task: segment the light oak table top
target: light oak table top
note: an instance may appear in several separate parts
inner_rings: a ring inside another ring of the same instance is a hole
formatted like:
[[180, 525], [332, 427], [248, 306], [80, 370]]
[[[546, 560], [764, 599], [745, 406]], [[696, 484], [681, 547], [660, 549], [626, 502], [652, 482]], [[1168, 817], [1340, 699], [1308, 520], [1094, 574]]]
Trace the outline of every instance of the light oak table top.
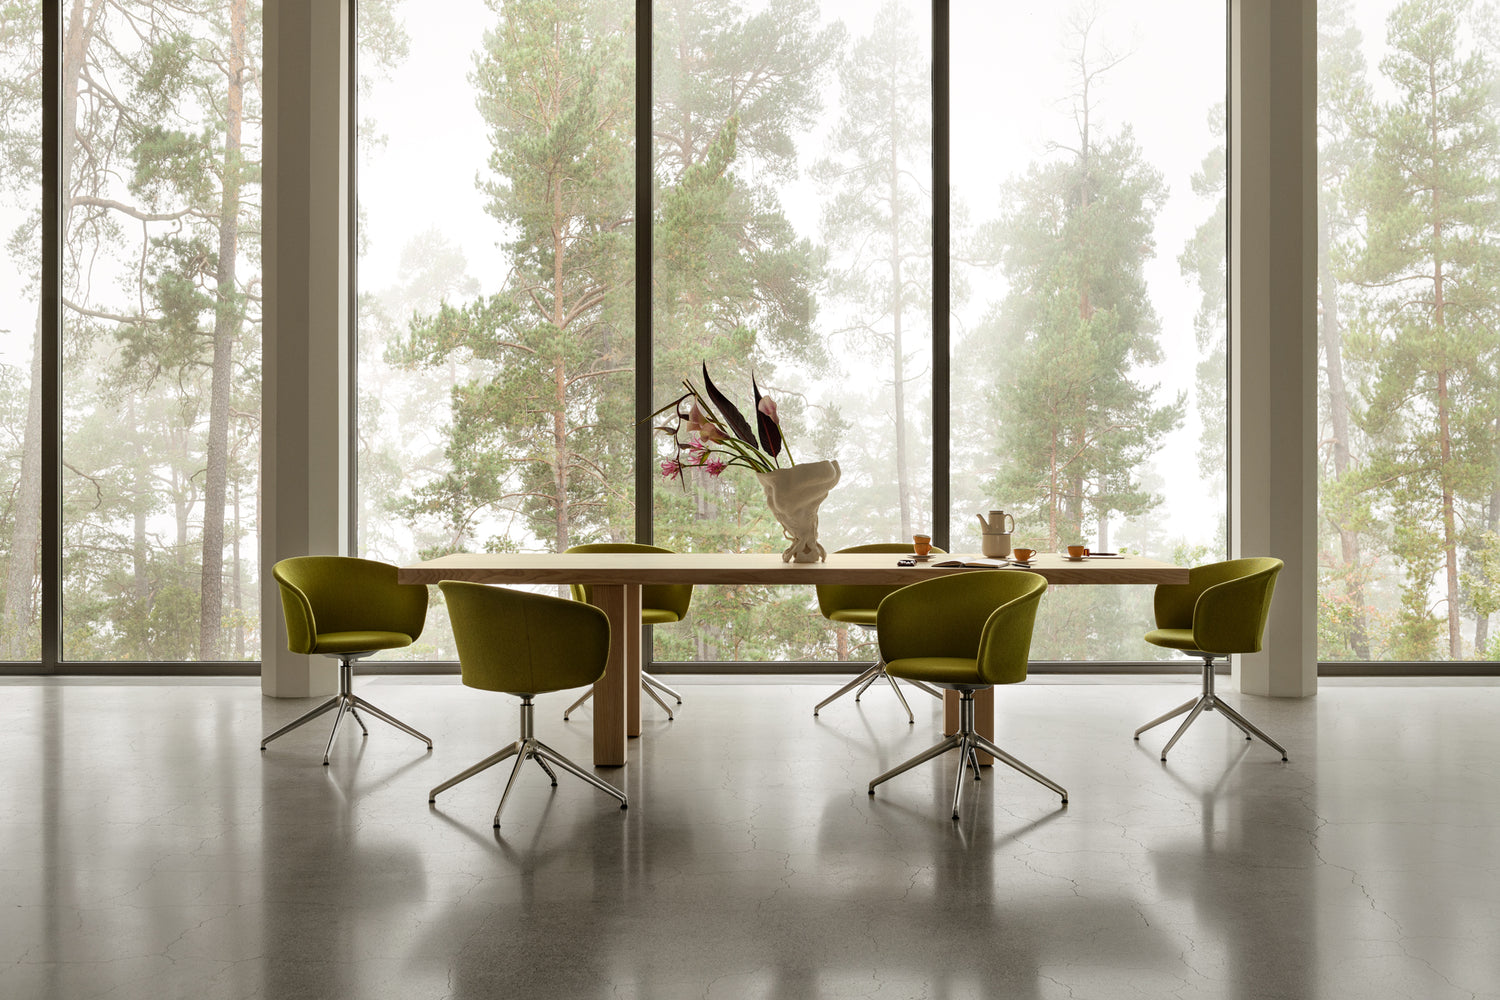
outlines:
[[[399, 568], [400, 582], [433, 584], [445, 579], [496, 584], [753, 584], [776, 585], [838, 584], [912, 584], [932, 576], [968, 572], [992, 572], [1012, 570], [937, 567], [934, 563], [953, 559], [982, 560], [978, 554], [941, 555], [912, 567], [897, 567], [897, 553], [830, 553], [822, 563], [783, 563], [778, 553], [672, 553], [477, 554], [463, 552]], [[1038, 555], [1029, 570], [1042, 576], [1052, 585], [1146, 585], [1187, 583], [1188, 569], [1143, 557], [1095, 558], [1076, 563], [1054, 553]]]

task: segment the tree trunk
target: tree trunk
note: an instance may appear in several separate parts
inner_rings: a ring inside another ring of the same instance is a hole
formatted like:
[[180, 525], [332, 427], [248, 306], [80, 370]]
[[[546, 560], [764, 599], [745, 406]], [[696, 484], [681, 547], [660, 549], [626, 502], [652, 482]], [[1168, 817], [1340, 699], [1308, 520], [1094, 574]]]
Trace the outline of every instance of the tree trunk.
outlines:
[[219, 660], [222, 629], [223, 579], [228, 448], [233, 351], [239, 332], [241, 311], [236, 286], [237, 265], [246, 27], [245, 0], [235, 0], [231, 7], [222, 191], [220, 214], [216, 298], [203, 519], [199, 656], [205, 660]]
[[[1333, 438], [1334, 480], [1339, 481], [1347, 474], [1351, 461], [1349, 411], [1347, 384], [1342, 366], [1341, 319], [1338, 309], [1338, 286], [1332, 270], [1330, 249], [1331, 237], [1326, 208], [1320, 206], [1318, 217], [1319, 236], [1318, 247], [1319, 290], [1323, 313], [1322, 334], [1329, 391], [1329, 407]], [[1366, 600], [1364, 595], [1359, 534], [1338, 522], [1345, 591], [1354, 611], [1349, 639], [1351, 650], [1358, 659], [1366, 660], [1370, 658], [1365, 612]]]
[[899, 180], [900, 172], [896, 146], [898, 123], [896, 119], [895, 90], [893, 86], [892, 95], [889, 159], [888, 196], [891, 208], [890, 263], [892, 286], [894, 417], [897, 486], [902, 540], [912, 537], [911, 489], [906, 430], [906, 411], [903, 345], [903, 327], [904, 291], [900, 252], [900, 236], [901, 222]]

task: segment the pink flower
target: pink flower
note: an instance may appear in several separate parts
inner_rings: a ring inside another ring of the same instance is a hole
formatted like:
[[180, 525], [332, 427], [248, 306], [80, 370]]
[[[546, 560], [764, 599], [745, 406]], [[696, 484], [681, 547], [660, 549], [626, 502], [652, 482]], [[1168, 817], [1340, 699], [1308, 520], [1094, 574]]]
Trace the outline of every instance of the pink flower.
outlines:
[[717, 442], [726, 440], [726, 435], [715, 425], [711, 423], [707, 423], [701, 427], [700, 432], [704, 441], [709, 442]]
[[679, 475], [681, 468], [680, 464], [675, 460], [666, 460], [661, 463], [662, 474], [664, 478], [669, 478]]
[[715, 459], [708, 462], [706, 467], [709, 474], [716, 477], [720, 475], [727, 467], [725, 462], [721, 460]]
[[776, 404], [772, 398], [768, 396], [762, 396], [757, 406], [758, 411], [768, 416], [771, 420], [779, 425], [779, 421]]

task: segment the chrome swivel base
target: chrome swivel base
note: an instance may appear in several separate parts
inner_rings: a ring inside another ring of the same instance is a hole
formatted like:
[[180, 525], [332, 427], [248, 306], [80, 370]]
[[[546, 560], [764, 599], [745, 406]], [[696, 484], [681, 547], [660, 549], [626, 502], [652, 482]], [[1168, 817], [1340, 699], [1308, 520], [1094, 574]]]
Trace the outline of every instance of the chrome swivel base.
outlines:
[[1247, 720], [1237, 711], [1217, 697], [1214, 690], [1213, 655], [1202, 654], [1204, 658], [1203, 679], [1203, 691], [1199, 697], [1188, 701], [1169, 712], [1153, 720], [1135, 731], [1136, 740], [1147, 730], [1187, 712], [1188, 716], [1161, 751], [1161, 760], [1165, 762], [1168, 752], [1202, 712], [1218, 710], [1242, 732], [1247, 740], [1257, 737], [1280, 753], [1283, 762], [1288, 759], [1286, 750]]
[[519, 739], [433, 788], [429, 794], [429, 804], [434, 803], [438, 794], [467, 779], [513, 756], [517, 758], [495, 813], [493, 827], [499, 829], [501, 813], [525, 761], [533, 758], [548, 776], [553, 786], [557, 785], [556, 775], [548, 765], [549, 761], [618, 799], [623, 810], [629, 805], [625, 794], [584, 769], [534, 737], [534, 708], [531, 695], [523, 695], [520, 708], [521, 734]]
[[[641, 671], [642, 690], [652, 698], [666, 713], [669, 721], [675, 720], [672, 709], [657, 692], [658, 690], [673, 698], [678, 705], [682, 704], [682, 697], [678, 692], [663, 683], [652, 674]], [[593, 696], [594, 691], [591, 686], [584, 694], [565, 710], [562, 720], [569, 721], [570, 715]]]
[[954, 786], [952, 819], [960, 819], [959, 804], [965, 774], [971, 767], [976, 783], [982, 779], [976, 751], [983, 751], [1059, 794], [1063, 805], [1068, 804], [1068, 795], [1064, 788], [998, 747], [991, 741], [975, 731], [973, 691], [960, 689], [960, 722], [959, 731], [926, 750], [882, 774], [869, 783], [868, 793], [873, 796], [877, 785], [954, 749], [960, 750], [961, 760]]
[[[914, 715], [894, 677], [886, 671], [884, 659], [877, 659], [871, 666], [815, 706], [814, 717], [818, 716], [822, 708], [858, 687], [855, 699], [857, 703], [866, 690], [883, 676], [889, 683], [908, 716], [909, 723], [914, 724]], [[942, 698], [942, 692], [922, 682], [911, 680], [912, 685], [938, 698]], [[861, 625], [862, 628], [873, 629], [875, 626]]]
[[352, 692], [352, 665], [355, 660], [369, 653], [336, 656], [339, 663], [339, 692], [321, 705], [267, 736], [261, 741], [260, 748], [263, 752], [269, 743], [334, 708], [338, 709], [323, 757], [323, 765], [329, 765], [332, 747], [341, 723], [346, 713], [352, 717], [367, 737], [369, 731], [356, 709], [361, 708], [390, 725], [424, 742], [430, 751], [433, 747], [431, 739]]

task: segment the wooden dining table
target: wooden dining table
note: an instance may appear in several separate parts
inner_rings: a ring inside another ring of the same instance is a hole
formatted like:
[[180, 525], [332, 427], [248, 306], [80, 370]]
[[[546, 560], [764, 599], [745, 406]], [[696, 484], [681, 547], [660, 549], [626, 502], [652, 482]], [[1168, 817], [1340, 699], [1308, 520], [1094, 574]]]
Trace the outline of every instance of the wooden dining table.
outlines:
[[[829, 553], [824, 563], [787, 563], [776, 553], [570, 553], [564, 554], [458, 553], [398, 568], [401, 583], [430, 584], [451, 580], [488, 584], [590, 584], [593, 603], [606, 613], [610, 625], [611, 643], [606, 671], [594, 688], [594, 765], [619, 766], [626, 764], [628, 739], [641, 734], [640, 677], [642, 666], [641, 586], [648, 584], [757, 584], [771, 586], [833, 584], [907, 585], [947, 573], [1012, 572], [1015, 568], [942, 567], [936, 563], [953, 560], [997, 562], [978, 556], [938, 556], [910, 567], [898, 566], [898, 553]], [[1059, 554], [1038, 554], [1027, 569], [1044, 577], [1050, 585], [1147, 585], [1187, 583], [1189, 569], [1139, 556], [1103, 557], [1074, 562]], [[976, 729], [993, 739], [994, 732], [993, 691], [976, 694]], [[957, 696], [952, 691], [945, 701], [945, 732], [957, 728]]]

